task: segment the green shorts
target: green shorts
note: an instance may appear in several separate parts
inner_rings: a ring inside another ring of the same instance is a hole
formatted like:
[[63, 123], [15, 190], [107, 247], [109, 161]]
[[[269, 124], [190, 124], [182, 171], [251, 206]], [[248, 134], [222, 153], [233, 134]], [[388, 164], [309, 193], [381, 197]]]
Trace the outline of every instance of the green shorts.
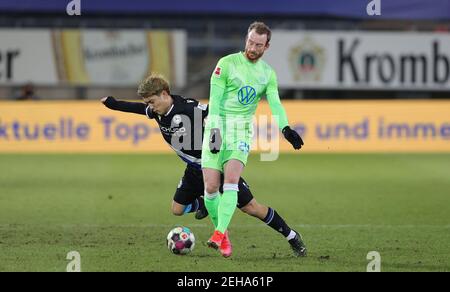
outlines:
[[205, 128], [205, 133], [203, 141], [202, 152], [202, 168], [210, 168], [218, 170], [223, 173], [224, 168], [224, 164], [228, 161], [233, 159], [238, 160], [242, 162], [244, 166], [246, 166], [251, 147], [251, 143], [253, 136], [252, 131], [245, 131], [238, 134], [229, 134], [224, 137], [222, 135], [222, 143], [221, 148], [219, 152], [215, 154], [211, 153], [209, 146], [209, 140], [210, 130]]

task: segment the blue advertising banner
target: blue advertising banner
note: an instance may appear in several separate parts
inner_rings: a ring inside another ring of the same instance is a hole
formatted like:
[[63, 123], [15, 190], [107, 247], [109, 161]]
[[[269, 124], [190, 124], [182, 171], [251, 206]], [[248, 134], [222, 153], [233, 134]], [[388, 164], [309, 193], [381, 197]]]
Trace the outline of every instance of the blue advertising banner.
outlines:
[[22, 0], [16, 1], [0, 0], [0, 12], [37, 13], [58, 13], [65, 14], [67, 6], [76, 2], [80, 3], [82, 14], [137, 14], [141, 13], [160, 14], [184, 14], [188, 13], [195, 14], [254, 14], [291, 15], [326, 16], [360, 18], [372, 17], [367, 13], [368, 6], [372, 11], [377, 12], [377, 17], [388, 19], [428, 19], [432, 20], [445, 19], [450, 19], [450, 1], [446, 0], [319, 0], [232, 0], [223, 1], [195, 0], [190, 1], [182, 0], [126, 0]]

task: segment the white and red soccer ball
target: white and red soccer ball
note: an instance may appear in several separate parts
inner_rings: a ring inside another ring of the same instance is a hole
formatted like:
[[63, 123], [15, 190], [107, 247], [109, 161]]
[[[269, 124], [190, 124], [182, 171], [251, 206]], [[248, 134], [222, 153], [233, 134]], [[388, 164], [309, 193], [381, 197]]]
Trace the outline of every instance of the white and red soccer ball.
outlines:
[[194, 249], [195, 243], [195, 237], [189, 228], [181, 226], [177, 226], [170, 231], [167, 236], [167, 246], [170, 251], [174, 254], [179, 255], [185, 255], [189, 253]]

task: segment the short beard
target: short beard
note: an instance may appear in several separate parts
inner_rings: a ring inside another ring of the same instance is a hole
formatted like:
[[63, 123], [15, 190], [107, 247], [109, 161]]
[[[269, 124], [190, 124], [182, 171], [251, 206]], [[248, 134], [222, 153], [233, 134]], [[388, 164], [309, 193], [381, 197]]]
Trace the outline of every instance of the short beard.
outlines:
[[259, 60], [262, 56], [264, 54], [257, 54], [256, 57], [252, 58], [251, 57], [251, 56], [247, 50], [245, 53], [247, 58], [251, 61], [255, 61]]

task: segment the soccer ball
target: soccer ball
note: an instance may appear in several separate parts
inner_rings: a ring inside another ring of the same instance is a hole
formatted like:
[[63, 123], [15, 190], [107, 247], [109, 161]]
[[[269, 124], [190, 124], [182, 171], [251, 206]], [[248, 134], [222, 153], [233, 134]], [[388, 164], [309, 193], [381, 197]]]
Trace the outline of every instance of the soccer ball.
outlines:
[[177, 226], [170, 231], [167, 236], [167, 240], [166, 241], [168, 249], [174, 254], [179, 255], [185, 255], [189, 253], [194, 249], [195, 243], [195, 239], [194, 235], [189, 228], [181, 226]]

